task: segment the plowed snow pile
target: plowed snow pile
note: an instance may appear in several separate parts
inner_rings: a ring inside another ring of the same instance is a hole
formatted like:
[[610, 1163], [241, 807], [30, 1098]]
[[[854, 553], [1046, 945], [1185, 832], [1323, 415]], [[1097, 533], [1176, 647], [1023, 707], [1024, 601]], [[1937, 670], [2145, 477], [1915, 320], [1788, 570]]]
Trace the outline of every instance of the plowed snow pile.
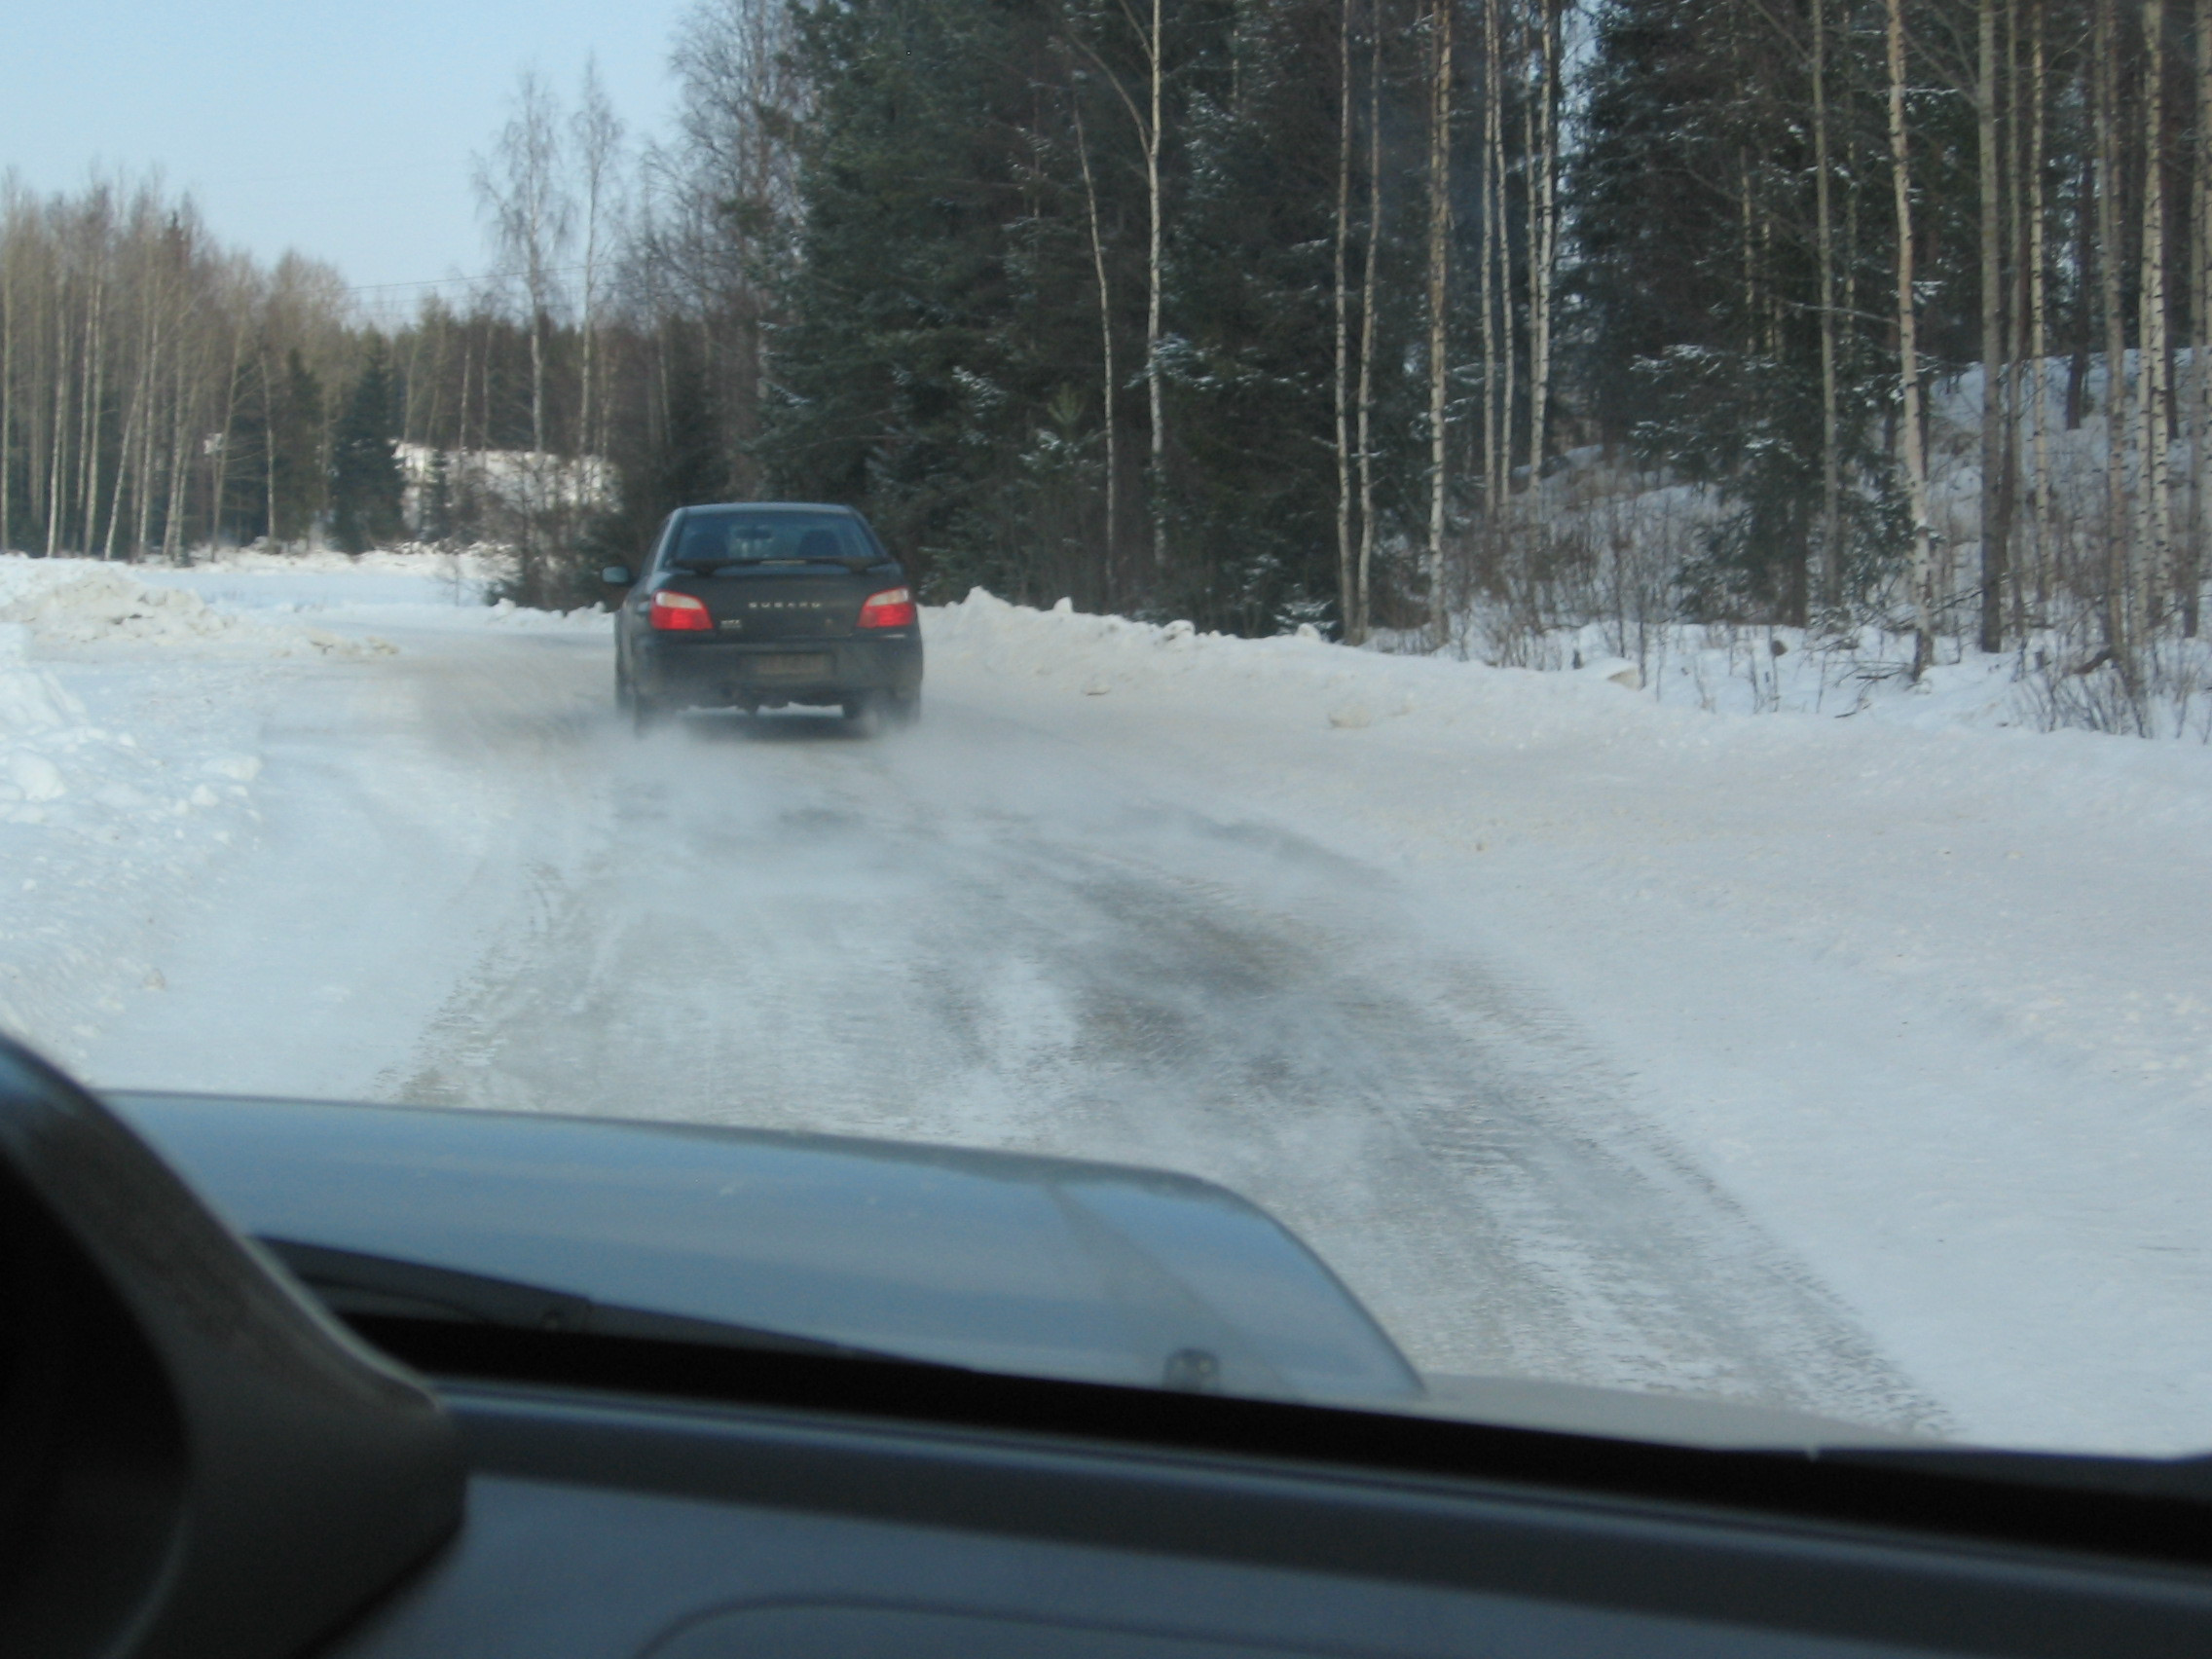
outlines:
[[977, 588], [963, 601], [928, 610], [924, 634], [933, 663], [968, 663], [992, 675], [1035, 681], [1039, 690], [1104, 699], [1117, 692], [1139, 699], [1167, 695], [1222, 698], [1320, 729], [1361, 730], [1419, 714], [1423, 722], [1482, 721], [1486, 730], [1508, 725], [1525, 740], [1565, 739], [1629, 724], [1681, 733], [1710, 733], [1711, 718], [1697, 711], [1654, 707], [1623, 694], [1635, 686], [1636, 665], [1619, 658], [1593, 659], [1578, 671], [1547, 673], [1492, 667], [1444, 657], [1347, 650], [1326, 643], [1311, 628], [1272, 639], [1246, 639], [1198, 631], [1188, 620], [1156, 624], [1074, 611], [1067, 600], [1048, 611], [1011, 604]]
[[127, 570], [88, 560], [0, 556], [0, 1029], [50, 1033], [49, 1051], [69, 1059], [68, 1041], [123, 1008], [117, 996], [160, 991], [163, 975], [143, 953], [149, 917], [194, 902], [211, 859], [252, 831], [259, 819], [249, 796], [262, 763], [254, 753], [259, 688], [276, 660], [388, 655], [388, 645], [216, 611], [195, 593], [146, 583]]
[[30, 659], [32, 628], [19, 622], [0, 622], [0, 822], [75, 831], [75, 837], [114, 844], [120, 837], [119, 818], [177, 819], [222, 804], [216, 789], [238, 797], [260, 768], [254, 756], [230, 754], [192, 756], [183, 777], [177, 776], [179, 756], [158, 756], [143, 750], [133, 736], [93, 723], [85, 705], [51, 670]]
[[0, 624], [0, 820], [23, 819], [34, 822], [44, 817], [42, 804], [66, 793], [56, 764], [44, 751], [45, 745], [59, 739], [62, 746], [69, 746], [69, 735], [83, 724], [85, 709], [50, 673], [27, 662], [28, 630], [18, 624]]
[[0, 557], [0, 622], [26, 625], [40, 645], [86, 646], [125, 642], [261, 657], [365, 656], [389, 653], [392, 647], [381, 640], [345, 638], [325, 630], [234, 615], [212, 608], [197, 594], [178, 587], [148, 584], [119, 567], [88, 560]]
[[483, 588], [505, 571], [496, 553], [379, 552], [360, 558], [319, 551], [297, 554], [235, 552], [189, 567], [121, 566], [94, 560], [0, 554], [0, 1029], [30, 1036], [53, 1057], [77, 1065], [100, 1031], [129, 1021], [140, 1001], [169, 995], [161, 963], [171, 940], [203, 924], [220, 900], [211, 872], [263, 850], [265, 720], [274, 699], [310, 695], [333, 678], [332, 696], [388, 696], [378, 670], [396, 653], [381, 631], [403, 632], [411, 654], [449, 649], [471, 634], [606, 632], [605, 611], [563, 616], [481, 603]]

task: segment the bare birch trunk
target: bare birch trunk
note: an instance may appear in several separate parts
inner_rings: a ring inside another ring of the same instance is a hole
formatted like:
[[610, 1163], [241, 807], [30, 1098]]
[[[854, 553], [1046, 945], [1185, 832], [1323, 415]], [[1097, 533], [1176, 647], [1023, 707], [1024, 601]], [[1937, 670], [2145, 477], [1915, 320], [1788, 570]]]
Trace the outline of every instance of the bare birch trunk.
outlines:
[[68, 423], [68, 341], [67, 297], [69, 285], [65, 277], [61, 284], [55, 309], [53, 433], [47, 498], [46, 555], [51, 558], [58, 551], [64, 501]]
[[401, 443], [418, 442], [424, 428], [424, 422], [418, 416], [418, 405], [426, 397], [434, 403], [436, 393], [434, 373], [426, 384], [421, 368], [424, 350], [433, 337], [442, 338], [442, 328], [435, 331], [418, 326], [410, 335], [401, 400]]
[[[14, 277], [17, 262], [13, 251], [0, 240], [0, 556], [12, 551], [12, 505], [11, 491], [14, 423], [15, 350], [18, 317]], [[13, 205], [12, 200], [0, 199], [0, 215], [5, 215]], [[0, 216], [0, 227], [5, 227], [6, 217]]]
[[[598, 419], [596, 403], [597, 307], [596, 284], [596, 227], [587, 230], [580, 326], [579, 405], [575, 448], [580, 457], [588, 458], [599, 453], [596, 429]], [[579, 474], [579, 489], [584, 477]]]
[[272, 547], [278, 545], [278, 529], [276, 513], [276, 405], [268, 344], [265, 340], [256, 354], [263, 390], [263, 406], [265, 417], [264, 467], [265, 481], [265, 535]]
[[1831, 158], [1826, 75], [1826, 23], [1825, 0], [1811, 0], [1811, 70], [1815, 162], [1816, 247], [1822, 388], [1822, 497], [1820, 591], [1824, 607], [1831, 612], [1841, 607], [1843, 586], [1840, 522], [1841, 486]]
[[[133, 492], [134, 527], [129, 554], [134, 560], [142, 556], [146, 540], [146, 503], [153, 467], [151, 429], [163, 341], [162, 316], [163, 283], [149, 276], [144, 281], [144, 315], [138, 377], [126, 417], [104, 557], [112, 559], [123, 507], [126, 475], [135, 470], [136, 484]], [[177, 372], [182, 373], [181, 356]]]
[[[142, 557], [149, 541], [151, 490], [149, 484], [152, 475], [154, 459], [152, 424], [149, 418], [141, 436], [138, 468], [139, 482], [132, 545], [132, 557]], [[148, 409], [150, 417], [155, 377], [148, 375]], [[182, 366], [180, 362], [178, 373], [181, 380]]]
[[2007, 283], [2007, 357], [2009, 364], [2005, 412], [2004, 508], [2008, 533], [2008, 614], [2012, 635], [2023, 639], [2027, 628], [2020, 515], [2025, 400], [2028, 388], [2040, 385], [2040, 365], [2028, 352], [2028, 268], [2027, 189], [2028, 144], [2021, 35], [2021, 0], [2005, 0], [2005, 140], [2009, 179], [2003, 196], [2006, 217], [2005, 250], [2011, 265]]
[[190, 384], [181, 371], [176, 377], [166, 498], [161, 550], [165, 561], [173, 564], [181, 559], [187, 462], [192, 400]]
[[1496, 165], [1499, 147], [1493, 134], [1498, 118], [1497, 55], [1499, 33], [1495, 10], [1502, 0], [1484, 0], [1485, 106], [1481, 206], [1482, 258], [1478, 296], [1481, 309], [1483, 477], [1488, 535], [1493, 543], [1504, 503], [1503, 424], [1510, 414], [1498, 401], [1500, 380], [1495, 280], [1503, 233], [1502, 185]]
[[[1492, 124], [1498, 196], [1497, 223], [1500, 231], [1498, 256], [1503, 384], [1501, 387], [1504, 474], [1501, 498], [1510, 501], [1515, 464], [1514, 413], [1517, 403], [1519, 352], [1516, 338], [1516, 301], [1510, 203], [1511, 176], [1504, 126], [1505, 67], [1502, 52], [1493, 56], [1490, 74], [1495, 98], [1495, 117]], [[1502, 27], [1498, 43], [1504, 48]], [[1496, 0], [1502, 7], [1508, 0]]]
[[2194, 16], [2197, 71], [2196, 121], [2197, 146], [2194, 168], [2194, 207], [2190, 264], [2194, 346], [2192, 356], [2194, 394], [2191, 400], [2191, 478], [2190, 522], [2180, 565], [2181, 624], [2185, 637], [2195, 638], [2198, 632], [2204, 546], [2212, 487], [2212, 461], [2206, 451], [2212, 444], [2212, 0], [2196, 0]]
[[[127, 481], [131, 470], [134, 448], [143, 451], [138, 429], [142, 407], [152, 396], [151, 351], [141, 360], [139, 376], [127, 405], [119, 445], [119, 462], [112, 488], [106, 535], [101, 557], [111, 561], [115, 556], [117, 533], [122, 520]], [[140, 498], [144, 496], [147, 467], [142, 459], [138, 465]]]
[[239, 371], [243, 332], [234, 325], [231, 330], [228, 367], [224, 382], [223, 419], [217, 442], [212, 469], [208, 514], [208, 542], [211, 547], [218, 543], [221, 534], [223, 506], [227, 491], [229, 463], [236, 424]]
[[1913, 533], [1910, 577], [1914, 608], [1915, 649], [1911, 675], [1916, 683], [1934, 660], [1934, 551], [1923, 429], [1922, 392], [1917, 352], [1917, 306], [1913, 287], [1914, 237], [1905, 103], [1905, 41], [1901, 0], [1885, 0], [1888, 87], [1888, 121], [1897, 231], [1897, 313], [1902, 420], [1899, 441], [1903, 454]]
[[1451, 219], [1451, 79], [1453, 64], [1453, 13], [1456, 0], [1432, 0], [1431, 13], [1433, 52], [1428, 169], [1427, 292], [1430, 452], [1430, 499], [1426, 556], [1431, 634], [1439, 649], [1447, 642], [1449, 623], [1444, 569], [1447, 495], [1448, 324], [1447, 290]]
[[1120, 596], [1116, 580], [1120, 556], [1118, 503], [1120, 494], [1116, 412], [1118, 386], [1116, 373], [1110, 289], [1093, 179], [1082, 119], [1079, 97], [1073, 109], [1078, 150], [1085, 189], [1088, 234], [1098, 292], [1102, 364], [1102, 422], [1105, 457], [1105, 575], [1109, 608], [1114, 608]]
[[[153, 404], [149, 400], [139, 435], [139, 493], [142, 497], [137, 517], [137, 535], [130, 539], [133, 555], [145, 555], [150, 525], [153, 521], [153, 489], [146, 481], [153, 477]], [[153, 395], [153, 381], [148, 381], [148, 398]]]
[[580, 334], [580, 399], [577, 428], [577, 449], [580, 455], [587, 458], [600, 452], [596, 436], [597, 413], [594, 400], [595, 393], [596, 341], [597, 329], [593, 298], [589, 293], [590, 279], [587, 275], [586, 291]]
[[1540, 12], [1539, 43], [1542, 59], [1536, 151], [1538, 205], [1531, 258], [1530, 345], [1530, 439], [1531, 498], [1537, 523], [1543, 521], [1542, 481], [1548, 455], [1548, 425], [1552, 366], [1553, 313], [1558, 245], [1557, 169], [1560, 103], [1558, 94], [1561, 60], [1560, 0], [1537, 0]]
[[[2093, 141], [2083, 147], [2079, 159], [2077, 202], [2082, 204], [2072, 216], [2074, 268], [2080, 275], [2074, 286], [2074, 304], [2063, 417], [2066, 431], [2078, 430], [2086, 413], [2086, 382], [2095, 327], [2094, 290], [2090, 274], [2096, 263], [2095, 215], [2087, 205], [2094, 201], [2098, 171], [2097, 150]], [[2093, 76], [2083, 64], [2081, 93], [2082, 106], [2092, 109], [2096, 95]]]
[[532, 383], [531, 404], [534, 459], [534, 468], [540, 462], [545, 453], [544, 409], [543, 313], [534, 292], [531, 297], [532, 318], [529, 340]]
[[105, 350], [105, 297], [106, 277], [104, 257], [95, 251], [94, 277], [88, 314], [88, 350], [87, 388], [81, 411], [82, 491], [82, 552], [91, 553], [96, 534], [96, 512], [99, 482], [99, 415], [104, 389]]
[[1163, 38], [1162, 0], [1153, 0], [1151, 29], [1146, 48], [1151, 114], [1145, 134], [1149, 226], [1148, 256], [1147, 377], [1150, 433], [1152, 557], [1155, 576], [1164, 571], [1166, 560], [1165, 431], [1161, 360], [1162, 283], [1162, 208], [1161, 159], [1163, 77]]
[[2047, 157], [2046, 0], [2030, 0], [2032, 11], [2030, 162], [2028, 166], [2029, 207], [2030, 358], [2036, 366], [2032, 400], [2033, 441], [2030, 492], [2035, 593], [2039, 621], [2048, 603], [2051, 574], [2047, 360], [2048, 352], [2046, 210], [2045, 172]]
[[[1348, 333], [1348, 246], [1353, 129], [1351, 0], [1339, 0], [1339, 135], [1333, 277], [1334, 366], [1333, 383], [1337, 500], [1336, 518], [1342, 635], [1352, 640], [1355, 598], [1350, 441]], [[1095, 245], [1095, 210], [1093, 205], [1093, 237]], [[1086, 189], [1090, 186], [1086, 163]]]
[[38, 294], [38, 308], [28, 323], [33, 371], [26, 388], [25, 420], [27, 424], [26, 510], [31, 521], [42, 522], [47, 517], [53, 433], [50, 401], [43, 395], [44, 381], [38, 377], [47, 362], [46, 350], [52, 340], [48, 324], [54, 301], [55, 283], [50, 272]]
[[496, 231], [506, 272], [521, 278], [528, 316], [532, 460], [522, 473], [528, 489], [517, 547], [517, 583], [533, 604], [540, 599], [551, 490], [562, 471], [551, 464], [546, 419], [546, 331], [557, 291], [557, 267], [572, 230], [571, 202], [563, 185], [563, 145], [553, 98], [534, 68], [518, 76], [511, 116], [497, 143], [493, 159], [477, 163], [477, 186], [480, 202]]
[[2135, 685], [2135, 643], [2129, 633], [2126, 595], [2129, 584], [2129, 499], [2126, 477], [2125, 348], [2121, 288], [2120, 171], [2120, 167], [2116, 0], [2096, 0], [2092, 32], [2093, 84], [2092, 113], [2096, 165], [2097, 249], [2106, 349], [2107, 523], [2105, 528], [2104, 612], [2108, 644], [2131, 691]]
[[2130, 593], [2129, 631], [2139, 652], [2150, 643], [2154, 594], [2170, 581], [2170, 424], [2167, 295], [2168, 251], [2165, 231], [2163, 169], [2164, 70], [2164, 0], [2144, 0], [2142, 22], [2145, 37], [2144, 170], [2139, 294], [2138, 420], [2143, 460], [2134, 581]]
[[1378, 292], [1379, 252], [1382, 235], [1382, 178], [1381, 126], [1382, 0], [1371, 0], [1371, 30], [1368, 95], [1369, 203], [1366, 243], [1363, 262], [1357, 438], [1360, 502], [1360, 539], [1356, 579], [1357, 604], [1354, 644], [1365, 644], [1371, 628], [1372, 607], [1371, 585], [1376, 525], [1372, 432], [1375, 398], [1373, 371]]
[[598, 328], [602, 280], [603, 230], [622, 129], [604, 93], [594, 59], [588, 59], [577, 106], [571, 119], [571, 130], [583, 176], [585, 220], [583, 256], [578, 450], [584, 457], [596, 456], [603, 451]]
[[1978, 154], [1980, 299], [1982, 357], [1979, 608], [1978, 648], [1993, 653], [2002, 650], [2004, 638], [2003, 603], [2009, 552], [2004, 472], [2009, 446], [2004, 416], [2005, 369], [2001, 198], [2002, 172], [1999, 145], [1996, 0], [1977, 0], [1977, 72], [1974, 97]]

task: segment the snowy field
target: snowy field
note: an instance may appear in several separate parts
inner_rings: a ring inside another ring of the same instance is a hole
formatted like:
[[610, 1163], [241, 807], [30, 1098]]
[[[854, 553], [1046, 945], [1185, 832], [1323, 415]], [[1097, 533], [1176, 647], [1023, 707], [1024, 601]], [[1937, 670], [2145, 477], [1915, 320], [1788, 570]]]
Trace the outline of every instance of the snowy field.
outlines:
[[914, 734], [866, 743], [817, 718], [695, 719], [641, 744], [612, 718], [608, 619], [496, 610], [475, 601], [483, 571], [421, 554], [143, 570], [0, 558], [0, 1022], [97, 1084], [380, 1096], [824, 1127], [1124, 1159], [1190, 1169], [1248, 1193], [1312, 1239], [1424, 1367], [1717, 1392], [1979, 1440], [2148, 1451], [2212, 1448], [2212, 748], [2022, 729], [1962, 713], [1968, 695], [1753, 717], [1635, 695], [1608, 661], [1547, 675], [1013, 608], [983, 596], [927, 614], [929, 715]]

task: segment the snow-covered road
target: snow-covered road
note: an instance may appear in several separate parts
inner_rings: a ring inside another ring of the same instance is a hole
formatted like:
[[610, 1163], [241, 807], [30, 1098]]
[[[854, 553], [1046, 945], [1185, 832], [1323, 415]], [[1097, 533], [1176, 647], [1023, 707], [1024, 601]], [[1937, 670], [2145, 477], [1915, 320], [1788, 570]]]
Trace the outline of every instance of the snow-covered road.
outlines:
[[[605, 628], [439, 609], [350, 571], [358, 602], [313, 621], [399, 651], [161, 655], [166, 642], [31, 652], [90, 712], [21, 741], [86, 781], [1, 833], [10, 856], [43, 858], [44, 886], [0, 885], [0, 1016], [97, 1083], [385, 1097], [815, 1127], [1161, 1163], [1219, 1179], [1272, 1208], [1318, 1246], [1423, 1366], [1718, 1392], [1976, 1437], [2147, 1449], [2212, 1444], [2212, 1222], [2206, 1222], [2210, 766], [2194, 748], [1657, 710], [1605, 683], [1359, 656], [1297, 640], [1246, 644], [976, 603], [931, 616], [930, 714], [912, 735], [859, 742], [829, 719], [700, 719], [638, 743], [611, 717]], [[54, 818], [131, 760], [114, 742], [127, 724], [170, 769], [247, 781], [204, 805]], [[303, 589], [196, 571], [188, 581], [232, 611]]]

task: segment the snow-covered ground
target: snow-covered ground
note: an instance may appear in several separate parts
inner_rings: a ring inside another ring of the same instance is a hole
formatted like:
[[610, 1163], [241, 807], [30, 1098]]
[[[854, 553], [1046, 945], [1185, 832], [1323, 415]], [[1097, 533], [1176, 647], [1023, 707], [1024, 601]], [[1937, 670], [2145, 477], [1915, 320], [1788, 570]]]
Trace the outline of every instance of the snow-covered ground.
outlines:
[[606, 618], [501, 612], [471, 602], [478, 573], [399, 555], [97, 573], [158, 594], [69, 587], [85, 571], [0, 559], [0, 1020], [97, 1083], [386, 1095], [782, 1123], [1140, 1159], [1221, 1178], [1279, 1211], [1335, 1262], [1422, 1365], [1733, 1393], [2005, 1442], [2165, 1451], [2212, 1442], [2212, 750], [1927, 717], [1950, 692], [1753, 717], [1633, 695], [1612, 661], [1547, 675], [969, 602], [928, 613], [930, 715], [908, 739], [856, 744], [822, 720], [703, 720], [638, 744], [611, 718]]
[[1581, 1025], [1619, 1090], [1831, 1285], [1969, 1434], [2058, 1442], [2212, 1446], [2212, 752], [2194, 744], [1782, 715], [1752, 719], [1652, 706], [1606, 680], [1604, 661], [1578, 675], [1542, 675], [1414, 658], [1368, 659], [1311, 642], [1178, 639], [1111, 619], [1046, 617], [971, 604], [937, 629], [935, 667], [967, 648], [994, 677], [1068, 693], [1073, 738], [1129, 741], [1421, 891], [1437, 949], [1469, 945]]

